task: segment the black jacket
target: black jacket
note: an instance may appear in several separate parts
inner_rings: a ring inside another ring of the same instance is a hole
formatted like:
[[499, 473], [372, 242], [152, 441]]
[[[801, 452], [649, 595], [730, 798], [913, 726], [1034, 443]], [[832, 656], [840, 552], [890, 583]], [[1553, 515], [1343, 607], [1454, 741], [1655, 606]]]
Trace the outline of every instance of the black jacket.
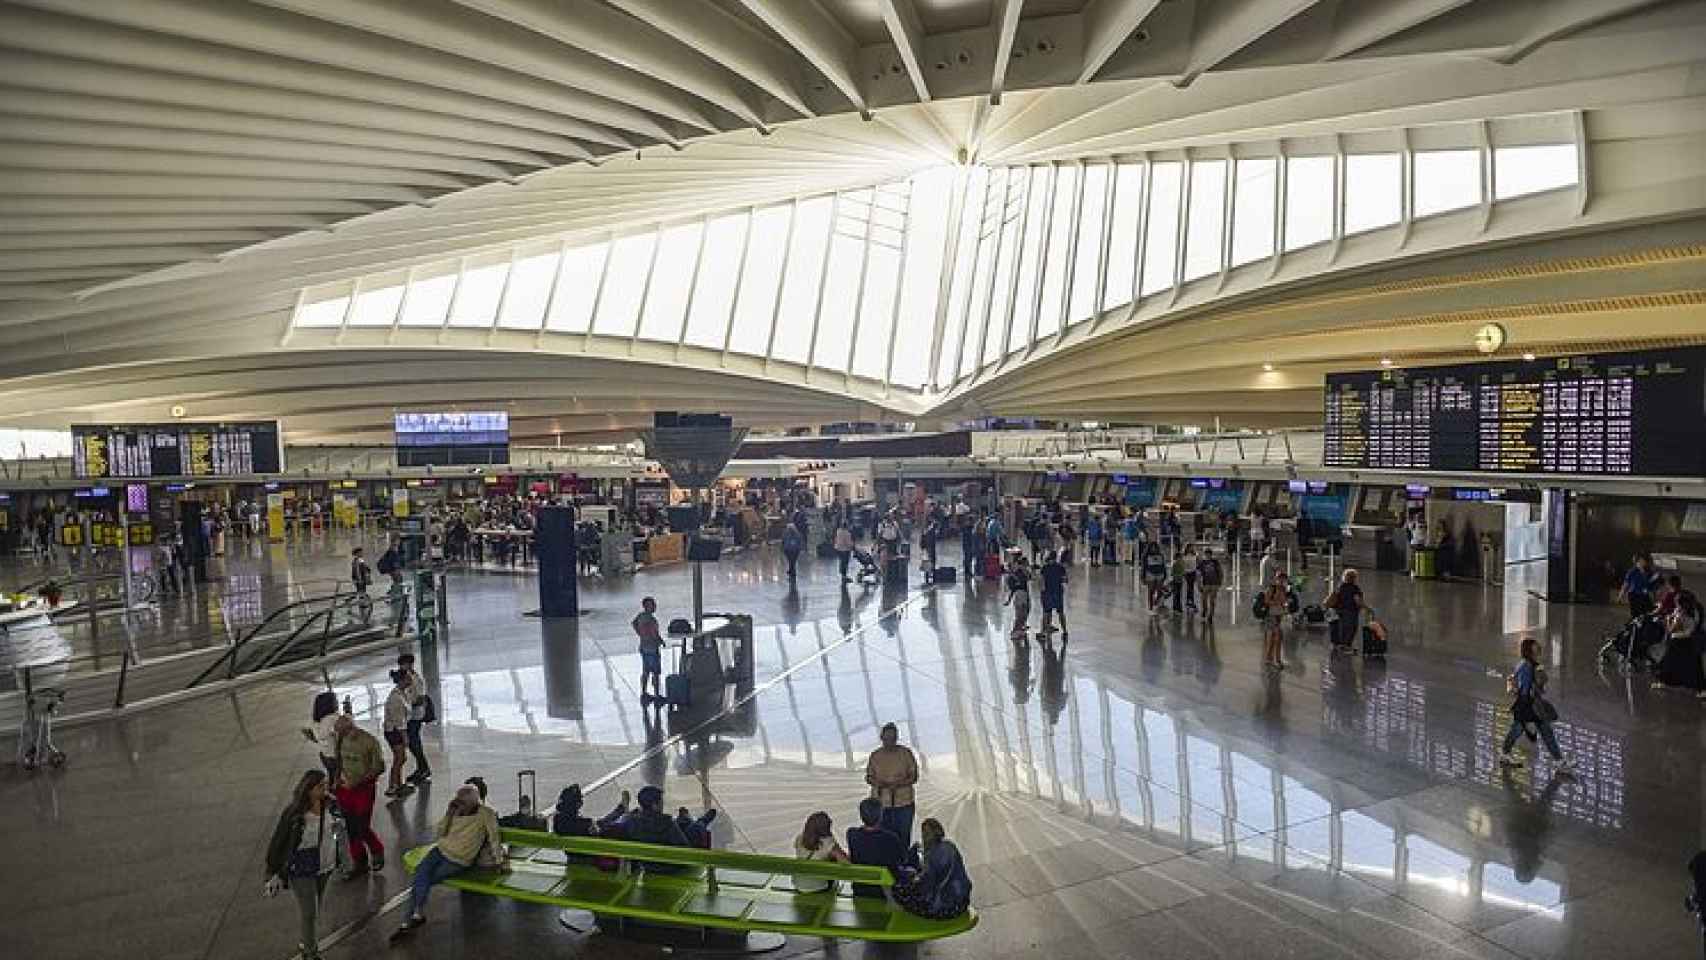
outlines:
[[[305, 819], [302, 813], [297, 811], [291, 805], [282, 812], [268, 845], [265, 862], [264, 880], [278, 875], [288, 887], [290, 879], [287, 868], [291, 852], [300, 846], [305, 826]], [[323, 814], [338, 817], [342, 816], [330, 794], [324, 799]]]

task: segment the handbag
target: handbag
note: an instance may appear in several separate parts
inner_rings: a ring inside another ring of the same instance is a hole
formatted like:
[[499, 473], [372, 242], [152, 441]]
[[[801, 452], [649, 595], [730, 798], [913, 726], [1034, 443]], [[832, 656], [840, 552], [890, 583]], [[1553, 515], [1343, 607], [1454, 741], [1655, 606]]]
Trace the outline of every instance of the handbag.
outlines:
[[305, 849], [300, 847], [291, 851], [287, 866], [287, 872], [290, 877], [317, 877], [321, 871], [321, 852], [327, 820], [330, 816], [330, 810], [323, 806], [319, 819], [318, 834], [314, 847]]
[[411, 718], [423, 723], [436, 723], [438, 719], [433, 698], [429, 695], [423, 694], [411, 705]]
[[1558, 713], [1554, 705], [1544, 698], [1537, 695], [1534, 699], [1534, 708], [1536, 716], [1543, 722], [1552, 723], [1558, 720]]

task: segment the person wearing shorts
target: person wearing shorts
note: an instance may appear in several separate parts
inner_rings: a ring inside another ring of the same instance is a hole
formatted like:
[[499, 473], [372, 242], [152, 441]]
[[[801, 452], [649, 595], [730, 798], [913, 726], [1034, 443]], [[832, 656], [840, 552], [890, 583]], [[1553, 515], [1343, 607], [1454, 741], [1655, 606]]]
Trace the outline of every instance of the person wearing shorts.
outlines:
[[645, 597], [642, 602], [642, 610], [631, 622], [639, 641], [639, 649], [642, 665], [642, 674], [640, 682], [640, 692], [643, 698], [647, 691], [647, 679], [651, 680], [653, 694], [661, 699], [663, 694], [661, 662], [663, 642], [655, 613], [657, 605], [653, 597]]

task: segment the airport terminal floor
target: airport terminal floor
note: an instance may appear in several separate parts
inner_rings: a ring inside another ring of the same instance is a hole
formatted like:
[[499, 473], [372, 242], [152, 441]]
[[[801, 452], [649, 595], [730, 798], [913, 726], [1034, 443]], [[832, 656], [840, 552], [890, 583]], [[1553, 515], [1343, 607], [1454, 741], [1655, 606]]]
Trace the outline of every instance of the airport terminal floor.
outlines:
[[[545, 806], [571, 781], [584, 785], [593, 817], [646, 783], [666, 789], [666, 809], [716, 807], [716, 847], [787, 855], [808, 813], [827, 810], [839, 832], [856, 823], [867, 755], [891, 720], [922, 766], [917, 816], [937, 818], [966, 858], [981, 922], [969, 934], [908, 948], [792, 938], [779, 956], [1143, 958], [1685, 958], [1698, 948], [1699, 930], [1681, 908], [1685, 863], [1703, 826], [1706, 743], [1701, 702], [1598, 667], [1594, 655], [1617, 610], [1538, 602], [1517, 581], [1501, 587], [1366, 574], [1368, 601], [1392, 632], [1387, 662], [1330, 656], [1322, 629], [1287, 630], [1283, 673], [1264, 672], [1247, 594], [1223, 596], [1216, 626], [1146, 610], [1129, 568], [1074, 568], [1067, 591], [1068, 635], [1012, 634], [1012, 613], [993, 580], [886, 591], [843, 584], [832, 561], [805, 559], [794, 588], [774, 547], [730, 554], [705, 570], [706, 608], [753, 615], [756, 693], [741, 723], [728, 716], [682, 732], [637, 699], [640, 664], [629, 622], [644, 595], [658, 597], [660, 620], [689, 614], [690, 568], [680, 564], [583, 584], [579, 620], [539, 620], [532, 574], [452, 572], [448, 632], [418, 651], [441, 718], [426, 730], [434, 781], [373, 817], [390, 856], [384, 872], [329, 888], [320, 930], [326, 957], [657, 957], [666, 947], [564, 929], [554, 908], [436, 890], [427, 924], [398, 946], [387, 944], [408, 893], [401, 851], [431, 839], [432, 824], [465, 776], [485, 776], [500, 814], [515, 810], [517, 769], [536, 769]], [[0, 770], [0, 861], [7, 901], [0, 956], [38, 958], [279, 958], [295, 954], [296, 913], [290, 897], [261, 897], [265, 845], [293, 784], [318, 758], [302, 736], [313, 694], [329, 683], [375, 733], [394, 649], [61, 732], [71, 763], [61, 771]], [[1525, 768], [1500, 768], [1495, 741], [1509, 720], [1503, 679], [1522, 636], [1542, 637], [1571, 777], [1524, 744]], [[248, 545], [214, 564], [214, 575], [275, 589], [340, 571], [352, 541], [334, 535], [281, 546]]]

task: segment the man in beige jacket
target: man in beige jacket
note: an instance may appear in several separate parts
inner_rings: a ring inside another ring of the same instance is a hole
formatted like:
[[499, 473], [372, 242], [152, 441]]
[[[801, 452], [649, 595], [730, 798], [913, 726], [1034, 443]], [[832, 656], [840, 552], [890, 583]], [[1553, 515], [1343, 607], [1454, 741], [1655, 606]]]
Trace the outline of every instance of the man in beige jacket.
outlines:
[[911, 833], [915, 812], [915, 785], [918, 780], [918, 767], [916, 757], [910, 749], [898, 743], [898, 729], [894, 723], [887, 723], [880, 730], [882, 745], [869, 756], [865, 780], [872, 786], [872, 796], [883, 805], [881, 825], [895, 834], [906, 846], [911, 844]]

